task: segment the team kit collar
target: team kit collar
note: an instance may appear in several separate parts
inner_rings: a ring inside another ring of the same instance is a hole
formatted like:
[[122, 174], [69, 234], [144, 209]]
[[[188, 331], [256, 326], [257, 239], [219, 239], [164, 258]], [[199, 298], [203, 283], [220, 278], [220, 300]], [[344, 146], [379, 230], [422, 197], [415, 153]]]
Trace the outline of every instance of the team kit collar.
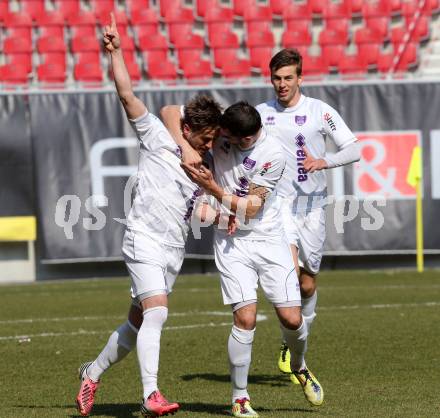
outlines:
[[297, 111], [302, 105], [307, 97], [303, 95], [302, 93], [298, 102], [295, 106], [285, 108], [277, 101], [279, 100], [275, 100], [275, 107], [277, 111], [282, 112], [288, 112], [288, 113]]

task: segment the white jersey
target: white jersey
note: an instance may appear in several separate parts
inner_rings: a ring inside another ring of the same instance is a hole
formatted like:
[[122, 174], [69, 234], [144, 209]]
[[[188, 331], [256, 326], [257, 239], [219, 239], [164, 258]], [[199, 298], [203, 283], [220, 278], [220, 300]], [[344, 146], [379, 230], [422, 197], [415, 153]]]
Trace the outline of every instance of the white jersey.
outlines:
[[203, 192], [197, 185], [190, 180], [181, 167], [181, 151], [161, 121], [154, 115], [147, 112], [135, 120], [130, 121], [140, 142], [140, 150], [135, 197], [127, 221], [127, 229], [145, 234], [158, 242], [175, 247], [184, 247], [187, 238], [191, 216], [195, 201]]
[[325, 158], [326, 148], [325, 142], [327, 137], [333, 140], [339, 150], [355, 142], [356, 138], [335, 109], [320, 100], [301, 95], [299, 102], [293, 107], [283, 108], [276, 99], [261, 104], [256, 107], [260, 114], [264, 125], [270, 134], [280, 141], [286, 156], [286, 170], [277, 187], [279, 195], [292, 201], [294, 213], [302, 213], [311, 209], [324, 206], [327, 194], [327, 185], [325, 169], [311, 173], [307, 173], [302, 165], [305, 158], [303, 149], [304, 145], [315, 159]]
[[[253, 183], [269, 189], [271, 193], [255, 217], [246, 224], [241, 224], [233, 237], [257, 240], [262, 240], [272, 237], [282, 236], [283, 232], [280, 217], [281, 200], [275, 191], [275, 187], [281, 177], [285, 167], [285, 159], [282, 148], [276, 139], [267, 134], [266, 130], [262, 127], [260, 136], [251, 149], [241, 150], [237, 145], [231, 145], [225, 138], [220, 138], [215, 141], [213, 151], [215, 175], [216, 182], [229, 193], [244, 197], [249, 193], [249, 185]], [[216, 227], [216, 233], [226, 235], [226, 230]], [[223, 212], [228, 209], [222, 207]]]

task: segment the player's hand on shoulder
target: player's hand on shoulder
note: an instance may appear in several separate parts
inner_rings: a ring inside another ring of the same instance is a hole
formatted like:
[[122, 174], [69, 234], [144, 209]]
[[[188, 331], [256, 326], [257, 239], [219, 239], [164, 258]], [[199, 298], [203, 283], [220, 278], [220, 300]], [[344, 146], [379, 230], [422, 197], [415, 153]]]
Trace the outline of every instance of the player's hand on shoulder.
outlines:
[[214, 181], [213, 175], [211, 171], [202, 165], [198, 168], [192, 166], [187, 163], [182, 162], [181, 166], [185, 172], [189, 177], [189, 178], [201, 187], [209, 191]]
[[110, 15], [111, 20], [111, 24], [105, 26], [103, 34], [103, 44], [106, 51], [111, 53], [120, 48], [121, 44], [119, 33], [118, 34], [115, 18], [113, 12]]
[[303, 150], [306, 156], [305, 160], [303, 162], [304, 168], [307, 172], [311, 173], [327, 168], [327, 164], [325, 160], [323, 159], [315, 159], [310, 153], [306, 147], [304, 145]]

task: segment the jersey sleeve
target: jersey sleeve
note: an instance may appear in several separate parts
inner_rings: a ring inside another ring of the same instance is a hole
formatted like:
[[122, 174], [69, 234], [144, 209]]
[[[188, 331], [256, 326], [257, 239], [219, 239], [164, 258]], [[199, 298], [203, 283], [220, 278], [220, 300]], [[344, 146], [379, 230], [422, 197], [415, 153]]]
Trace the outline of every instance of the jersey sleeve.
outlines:
[[285, 168], [286, 162], [285, 157], [281, 154], [277, 154], [272, 157], [274, 158], [269, 158], [257, 168], [250, 180], [251, 183], [261, 186], [265, 187], [271, 191], [274, 190], [278, 182], [282, 176]]
[[164, 147], [165, 145], [169, 145], [171, 138], [169, 133], [159, 118], [147, 111], [141, 116], [135, 119], [130, 119], [129, 121], [137, 136], [140, 142], [144, 145], [147, 150], [152, 151]]
[[345, 122], [336, 110], [326, 103], [322, 102], [322, 121], [324, 132], [327, 135], [331, 138], [339, 150], [340, 150], [353, 143], [358, 140], [353, 133], [348, 127]]

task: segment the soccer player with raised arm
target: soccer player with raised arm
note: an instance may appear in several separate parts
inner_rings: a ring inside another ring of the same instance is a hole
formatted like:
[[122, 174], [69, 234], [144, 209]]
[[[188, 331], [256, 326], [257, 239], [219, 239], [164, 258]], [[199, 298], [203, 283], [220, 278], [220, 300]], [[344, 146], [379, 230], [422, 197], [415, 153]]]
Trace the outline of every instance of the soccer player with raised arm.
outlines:
[[[236, 417], [259, 417], [251, 405], [247, 385], [256, 324], [257, 302], [257, 289], [260, 285], [266, 297], [273, 305], [280, 321], [285, 341], [294, 354], [295, 363], [291, 365], [294, 371], [308, 381], [303, 390], [312, 403], [321, 404], [322, 393], [319, 383], [309, 370], [303, 366], [306, 347], [307, 328], [301, 314], [301, 300], [298, 281], [289, 246], [284, 237], [282, 225], [279, 221], [281, 202], [275, 190], [285, 168], [284, 152], [277, 140], [269, 135], [262, 125], [260, 116], [256, 109], [245, 102], [239, 102], [226, 109], [220, 121], [220, 137], [215, 140], [213, 145], [214, 173], [202, 166], [196, 167], [187, 163], [182, 164], [189, 175], [211, 198], [217, 211], [238, 218], [235, 232], [231, 235], [231, 229], [218, 225], [215, 229], [214, 251], [216, 264], [220, 273], [222, 294], [224, 303], [231, 306], [233, 314], [233, 324], [228, 343], [228, 350], [232, 387], [232, 415]], [[203, 219], [211, 206], [206, 202], [197, 207]], [[164, 123], [169, 124], [163, 109]]]
[[[284, 199], [282, 210], [282, 220], [298, 273], [301, 290], [302, 310], [310, 335], [310, 327], [316, 315], [315, 310], [317, 301], [316, 278], [320, 268], [325, 238], [325, 215], [324, 208], [327, 196], [327, 186], [325, 170], [352, 163], [361, 159], [356, 137], [347, 126], [337, 111], [322, 101], [302, 95], [300, 88], [302, 81], [302, 57], [296, 49], [283, 49], [273, 56], [270, 62], [271, 80], [277, 98], [257, 106], [264, 125], [270, 134], [276, 138], [283, 149], [286, 160], [286, 170], [278, 185], [277, 191]], [[289, 348], [283, 342], [278, 364], [282, 372], [291, 373]], [[326, 153], [326, 138], [333, 141], [339, 150], [335, 153]], [[292, 374], [292, 382], [304, 384], [303, 380], [298, 381]]]
[[[80, 368], [81, 385], [76, 400], [80, 415], [87, 416], [91, 411], [101, 375], [112, 365], [121, 360], [136, 346], [143, 388], [143, 402], [140, 409], [144, 416], [164, 416], [179, 410], [179, 404], [167, 401], [158, 389], [157, 380], [161, 332], [168, 315], [168, 297], [183, 262], [185, 246], [195, 199], [201, 192], [200, 187], [188, 177], [181, 166], [181, 150], [158, 118], [149, 112], [143, 102], [134, 95], [123, 57], [120, 40], [113, 15], [111, 15], [111, 26], [106, 27], [103, 40], [104, 46], [110, 57], [117, 93], [129, 120], [140, 142], [140, 146], [136, 190], [132, 207], [128, 217], [122, 250], [131, 279], [132, 302], [126, 322], [113, 332], [103, 350], [93, 362], [85, 363]], [[181, 127], [184, 139], [201, 157], [211, 148], [213, 139], [217, 135], [221, 111], [220, 105], [210, 98], [200, 95], [186, 105]]]

